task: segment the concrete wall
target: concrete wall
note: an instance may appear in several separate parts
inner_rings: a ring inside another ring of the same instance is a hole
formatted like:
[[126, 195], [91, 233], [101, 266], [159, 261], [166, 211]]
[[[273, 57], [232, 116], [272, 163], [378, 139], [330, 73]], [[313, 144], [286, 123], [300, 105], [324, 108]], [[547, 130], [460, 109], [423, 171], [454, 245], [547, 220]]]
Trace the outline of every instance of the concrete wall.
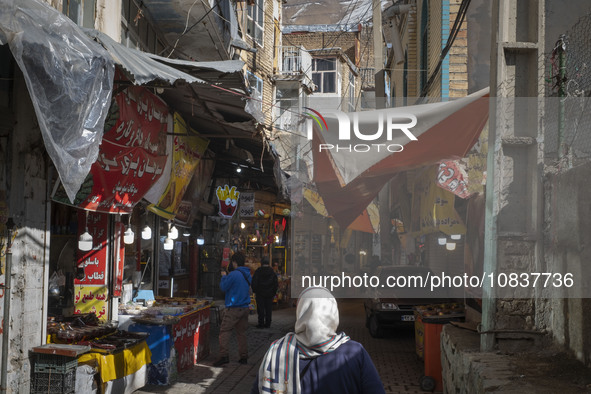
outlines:
[[[3, 155], [0, 156], [0, 165], [5, 171], [6, 177], [5, 182], [0, 187], [5, 192], [8, 209], [7, 216], [12, 217], [16, 224], [17, 231], [12, 248], [11, 305], [10, 320], [2, 323], [3, 333], [9, 326], [8, 391], [14, 393], [28, 393], [30, 375], [29, 350], [44, 343], [46, 321], [47, 289], [49, 249], [48, 233], [46, 224], [48, 159], [22, 74], [17, 68], [15, 74], [12, 104], [9, 110], [14, 121], [14, 129], [0, 139]], [[0, 316], [3, 316], [3, 301], [0, 297]], [[0, 283], [5, 283], [5, 278], [3, 274], [0, 278]], [[8, 297], [8, 290], [1, 295]]]
[[[589, 264], [591, 260], [591, 207], [588, 200], [591, 193], [591, 185], [588, 181], [591, 176], [591, 162], [582, 166], [571, 169], [561, 174], [551, 174], [547, 176], [545, 184], [545, 221], [547, 225], [545, 232], [545, 256], [546, 270], [572, 272], [575, 278], [589, 278], [591, 271]], [[577, 359], [591, 367], [591, 298], [562, 298], [546, 300], [538, 308], [537, 314], [540, 328], [549, 331], [556, 342], [573, 352]]]

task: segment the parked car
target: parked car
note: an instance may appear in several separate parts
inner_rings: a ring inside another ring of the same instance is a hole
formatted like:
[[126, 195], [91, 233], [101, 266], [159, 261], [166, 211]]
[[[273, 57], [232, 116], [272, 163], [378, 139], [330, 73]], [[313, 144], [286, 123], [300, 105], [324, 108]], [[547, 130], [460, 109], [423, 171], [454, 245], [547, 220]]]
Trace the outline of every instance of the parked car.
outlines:
[[[413, 325], [415, 320], [415, 310], [417, 306], [438, 303], [449, 302], [442, 292], [433, 293], [426, 289], [409, 286], [410, 287], [400, 289], [390, 288], [383, 288], [375, 289], [376, 291], [373, 298], [365, 299], [364, 306], [366, 317], [366, 326], [369, 330], [371, 336], [375, 338], [379, 338], [383, 336], [385, 327], [397, 327], [408, 325]], [[404, 276], [408, 278], [412, 276], [426, 278], [433, 273], [428, 267], [406, 266], [382, 266], [377, 268], [376, 274], [380, 279], [381, 283], [385, 283], [386, 279], [391, 276], [395, 277]]]

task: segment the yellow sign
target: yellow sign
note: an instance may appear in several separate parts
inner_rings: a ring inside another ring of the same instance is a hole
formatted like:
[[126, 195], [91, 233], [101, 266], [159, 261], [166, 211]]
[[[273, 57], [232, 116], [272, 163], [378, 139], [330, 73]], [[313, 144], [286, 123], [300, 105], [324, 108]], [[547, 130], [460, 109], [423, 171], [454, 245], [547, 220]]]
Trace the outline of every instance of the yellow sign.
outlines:
[[182, 199], [200, 160], [206, 151], [209, 141], [197, 136], [193, 129], [190, 135], [187, 131], [188, 127], [183, 118], [178, 113], [174, 113], [174, 132], [172, 162], [172, 170], [169, 183], [157, 204], [151, 204], [148, 209], [158, 215], [167, 219], [171, 219], [175, 216], [182, 201]]
[[437, 186], [436, 182], [438, 166], [433, 166], [424, 172], [414, 183], [413, 202], [413, 213], [416, 217], [413, 220], [413, 232], [420, 234], [427, 234], [439, 231], [449, 235], [454, 234], [465, 234], [466, 228], [454, 207], [455, 198], [454, 194]]
[[100, 320], [107, 320], [107, 308], [108, 290], [107, 286], [97, 286], [75, 285], [74, 290], [75, 314], [95, 313]]

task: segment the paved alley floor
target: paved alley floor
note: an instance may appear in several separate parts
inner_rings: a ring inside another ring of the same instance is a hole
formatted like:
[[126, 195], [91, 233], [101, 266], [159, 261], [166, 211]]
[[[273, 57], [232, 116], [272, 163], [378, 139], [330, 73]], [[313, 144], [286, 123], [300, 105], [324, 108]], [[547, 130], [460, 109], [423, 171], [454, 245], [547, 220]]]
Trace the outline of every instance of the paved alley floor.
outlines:
[[[272, 341], [281, 337], [293, 329], [295, 321], [295, 308], [273, 310], [273, 323], [270, 329], [256, 329], [257, 319], [256, 314], [249, 316], [249, 328], [247, 332], [249, 351], [248, 365], [239, 364], [237, 351], [230, 352], [230, 363], [218, 368], [211, 366], [218, 356], [218, 325], [212, 323], [210, 333], [211, 351], [209, 356], [201, 363], [186, 371], [180, 372], [176, 382], [169, 386], [158, 386], [148, 385], [135, 393], [174, 393], [182, 394], [213, 393], [249, 393], [258, 371], [262, 359]], [[375, 339], [370, 336], [365, 324], [362, 300], [339, 300], [340, 320], [339, 331], [344, 331], [354, 340], [360, 342], [366, 348], [378, 370], [387, 393], [395, 394], [412, 393], [423, 393], [419, 386], [419, 380], [423, 373], [423, 365], [416, 356], [414, 341], [414, 328], [390, 331], [383, 339]], [[234, 335], [230, 347], [236, 349]]]

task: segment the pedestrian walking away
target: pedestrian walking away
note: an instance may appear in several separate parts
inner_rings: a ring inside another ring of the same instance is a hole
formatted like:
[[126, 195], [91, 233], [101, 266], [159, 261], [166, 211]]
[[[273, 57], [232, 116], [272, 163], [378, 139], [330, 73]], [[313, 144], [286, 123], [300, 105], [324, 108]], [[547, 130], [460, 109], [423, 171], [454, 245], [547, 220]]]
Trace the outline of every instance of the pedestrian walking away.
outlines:
[[261, 363], [257, 377], [251, 389], [251, 394], [262, 393], [299, 393], [378, 394], [385, 393], [383, 385], [370, 356], [361, 344], [352, 340], [343, 332], [337, 333], [339, 314], [336, 300], [327, 289], [320, 287], [311, 287], [301, 292], [296, 310], [295, 332], [290, 333], [272, 343]]
[[238, 363], [246, 364], [248, 356], [246, 332], [248, 325], [248, 321], [250, 298], [250, 287], [252, 279], [248, 268], [244, 266], [245, 258], [242, 253], [238, 252], [231, 256], [230, 264], [228, 266], [228, 272], [222, 270], [222, 277], [220, 283], [220, 288], [225, 294], [225, 308], [222, 317], [219, 336], [219, 359], [212, 364], [217, 367], [221, 366], [229, 362], [229, 341], [232, 330], [235, 329], [238, 346], [238, 350], [240, 358]]
[[278, 288], [278, 279], [276, 274], [270, 266], [268, 257], [264, 256], [261, 260], [261, 266], [255, 272], [252, 279], [252, 288], [255, 295], [257, 305], [258, 321], [257, 328], [267, 328], [271, 326], [273, 301]]

